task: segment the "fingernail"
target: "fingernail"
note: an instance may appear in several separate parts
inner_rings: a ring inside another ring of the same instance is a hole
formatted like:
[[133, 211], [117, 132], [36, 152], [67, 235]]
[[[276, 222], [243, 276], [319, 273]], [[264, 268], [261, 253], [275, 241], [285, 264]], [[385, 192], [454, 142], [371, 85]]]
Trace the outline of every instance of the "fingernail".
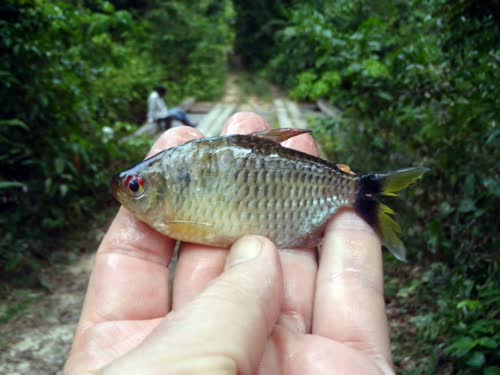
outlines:
[[292, 148], [315, 156], [319, 155], [319, 151], [317, 146], [313, 138], [310, 135], [306, 134], [304, 135], [300, 135], [296, 137], [291, 138], [281, 143], [281, 145], [288, 148]]
[[249, 236], [243, 238], [239, 240], [233, 245], [226, 261], [226, 268], [230, 268], [234, 266], [251, 260], [257, 257], [261, 252], [263, 247], [263, 243], [262, 239], [257, 236]]
[[232, 115], [226, 124], [223, 133], [226, 134], [233, 134], [237, 133], [240, 125], [240, 113], [235, 113], [237, 114]]
[[169, 148], [181, 145], [185, 143], [194, 139], [202, 137], [202, 136], [197, 130], [187, 126], [183, 126], [169, 129], [162, 134], [157, 140], [148, 154], [146, 158], [150, 157]]
[[224, 127], [223, 134], [248, 134], [269, 129], [269, 126], [264, 119], [255, 113], [251, 112], [239, 112], [230, 117], [230, 118]]

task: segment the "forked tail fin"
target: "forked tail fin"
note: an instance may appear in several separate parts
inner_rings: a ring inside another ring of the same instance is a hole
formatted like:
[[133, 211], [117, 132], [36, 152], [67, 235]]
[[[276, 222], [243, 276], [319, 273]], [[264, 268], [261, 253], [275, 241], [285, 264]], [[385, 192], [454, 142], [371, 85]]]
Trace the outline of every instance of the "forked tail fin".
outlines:
[[419, 167], [399, 170], [382, 174], [370, 174], [361, 176], [359, 188], [356, 199], [355, 206], [356, 211], [362, 216], [364, 220], [372, 226], [381, 236], [383, 245], [398, 259], [402, 261], [406, 261], [406, 250], [399, 236], [402, 232], [400, 227], [396, 221], [390, 216], [395, 214], [392, 209], [382, 204], [377, 201], [377, 196], [397, 196], [398, 193], [413, 183], [429, 170], [428, 168]]

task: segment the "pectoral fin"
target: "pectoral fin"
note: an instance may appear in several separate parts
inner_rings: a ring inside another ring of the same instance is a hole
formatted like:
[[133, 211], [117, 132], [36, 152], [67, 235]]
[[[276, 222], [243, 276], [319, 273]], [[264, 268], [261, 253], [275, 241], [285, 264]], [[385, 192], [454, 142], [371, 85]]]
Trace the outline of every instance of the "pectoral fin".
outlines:
[[284, 128], [282, 129], [271, 129], [264, 131], [253, 133], [249, 135], [252, 136], [264, 139], [278, 143], [280, 143], [290, 138], [306, 133], [310, 133], [312, 130], [304, 129], [300, 129]]

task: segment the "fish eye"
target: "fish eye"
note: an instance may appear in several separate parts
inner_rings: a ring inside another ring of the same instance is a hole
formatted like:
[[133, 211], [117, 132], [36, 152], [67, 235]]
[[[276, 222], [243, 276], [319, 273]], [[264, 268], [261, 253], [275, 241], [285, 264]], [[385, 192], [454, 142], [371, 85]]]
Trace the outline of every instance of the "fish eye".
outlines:
[[138, 197], [142, 195], [144, 191], [145, 186], [145, 182], [143, 178], [139, 176], [130, 176], [126, 179], [125, 184], [124, 184], [128, 194], [133, 197]]

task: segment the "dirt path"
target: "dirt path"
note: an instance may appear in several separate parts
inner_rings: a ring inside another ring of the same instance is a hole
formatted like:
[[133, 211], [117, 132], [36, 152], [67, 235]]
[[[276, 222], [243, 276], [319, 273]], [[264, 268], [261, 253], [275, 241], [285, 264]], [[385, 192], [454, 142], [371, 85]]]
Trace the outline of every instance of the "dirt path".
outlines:
[[[220, 101], [225, 104], [237, 104], [237, 111], [254, 112], [265, 118], [274, 127], [277, 121], [272, 99], [280, 94], [273, 86], [262, 80], [247, 75], [230, 73], [227, 78], [224, 97]], [[264, 87], [260, 91], [267, 91], [269, 95], [259, 95], [259, 91], [257, 88], [259, 85]]]
[[[69, 265], [55, 265], [42, 271], [45, 282], [51, 293], [35, 290], [17, 290], [14, 298], [18, 299], [20, 295], [29, 300], [29, 306], [25, 308], [24, 312], [15, 317], [7, 324], [0, 327], [0, 374], [62, 374], [62, 367], [69, 351], [77, 321], [79, 316], [93, 260], [94, 254], [90, 252], [82, 255], [73, 263]], [[96, 241], [101, 239], [105, 230], [101, 230], [97, 235]], [[20, 303], [17, 299], [11, 303]]]

